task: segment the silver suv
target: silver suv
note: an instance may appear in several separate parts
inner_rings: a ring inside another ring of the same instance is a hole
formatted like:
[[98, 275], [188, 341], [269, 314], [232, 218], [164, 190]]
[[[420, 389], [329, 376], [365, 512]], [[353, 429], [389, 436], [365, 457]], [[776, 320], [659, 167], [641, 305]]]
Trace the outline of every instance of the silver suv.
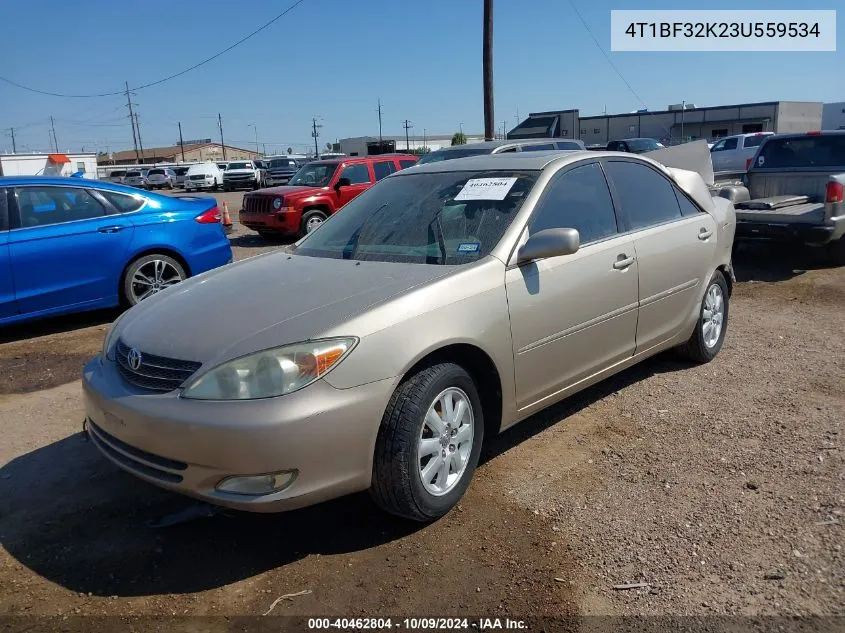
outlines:
[[540, 139], [502, 140], [460, 145], [440, 149], [429, 153], [422, 156], [418, 164], [424, 164], [472, 156], [491, 154], [534, 151], [552, 151], [556, 150], [569, 151], [585, 150], [585, 146], [582, 141], [575, 139], [568, 139], [542, 138]]

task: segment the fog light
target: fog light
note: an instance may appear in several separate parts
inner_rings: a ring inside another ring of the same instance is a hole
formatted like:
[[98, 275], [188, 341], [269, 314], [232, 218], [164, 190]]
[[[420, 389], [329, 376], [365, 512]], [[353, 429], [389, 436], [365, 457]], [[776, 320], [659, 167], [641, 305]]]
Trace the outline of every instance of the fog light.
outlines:
[[223, 492], [246, 495], [261, 495], [280, 491], [289, 486], [296, 477], [297, 471], [293, 470], [254, 476], [231, 476], [224, 479], [216, 485], [216, 489]]

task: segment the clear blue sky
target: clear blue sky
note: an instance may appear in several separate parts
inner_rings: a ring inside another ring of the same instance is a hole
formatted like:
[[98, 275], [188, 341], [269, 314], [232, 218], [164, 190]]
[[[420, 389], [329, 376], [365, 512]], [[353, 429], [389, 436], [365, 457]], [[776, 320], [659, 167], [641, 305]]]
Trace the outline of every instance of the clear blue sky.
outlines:
[[[170, 82], [137, 93], [144, 147], [171, 145], [178, 139], [177, 120], [182, 122], [185, 139], [217, 137], [216, 116], [222, 112], [227, 144], [254, 146], [253, 122], [268, 151], [309, 145], [311, 115], [321, 116], [320, 146], [338, 138], [377, 133], [377, 97], [382, 97], [384, 134], [403, 134], [402, 120], [411, 119], [414, 134], [453, 133], [461, 123], [468, 134], [483, 130], [481, 59], [482, 0], [307, 0], [272, 26], [219, 59]], [[189, 66], [238, 40], [291, 4], [292, 0], [153, 2], [54, 1], [4, 3], [0, 74], [20, 83], [48, 91], [79, 93], [107, 92], [152, 81]], [[610, 53], [610, 9], [619, 8], [678, 9], [684, 5], [676, 1], [573, 0], [616, 66], [651, 110], [684, 100], [700, 106], [772, 100], [845, 101], [845, 44], [840, 25], [836, 53]], [[643, 106], [609, 66], [566, 0], [495, 0], [494, 55], [495, 116], [498, 126], [528, 112], [576, 107], [585, 115], [631, 111]], [[49, 116], [53, 114], [61, 150], [131, 149], [132, 141], [123, 97], [72, 99], [36, 95], [0, 82], [0, 128], [17, 127], [18, 151], [47, 149]], [[740, 8], [732, 1], [708, 0], [706, 9], [796, 9], [805, 4], [792, 0], [745, 0]], [[812, 9], [842, 8], [841, 0], [815, 0]], [[0, 150], [11, 150], [8, 129], [0, 130]]]

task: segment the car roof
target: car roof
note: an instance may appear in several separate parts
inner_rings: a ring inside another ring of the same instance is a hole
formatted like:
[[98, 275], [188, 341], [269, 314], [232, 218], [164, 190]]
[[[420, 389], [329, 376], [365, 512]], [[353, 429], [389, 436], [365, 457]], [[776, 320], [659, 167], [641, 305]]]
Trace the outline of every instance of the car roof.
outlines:
[[[127, 193], [125, 192], [139, 193], [136, 189], [107, 181], [77, 178], [73, 178], [34, 176], [12, 176], [8, 177], [0, 177], [0, 187], [13, 186], [35, 185], [89, 187]], [[129, 171], [138, 171], [138, 169], [132, 169]]]
[[[598, 152], [582, 150], [548, 150], [543, 151], [485, 154], [416, 165], [402, 172], [397, 172], [397, 175], [410, 171], [414, 173], [431, 172], [476, 171], [498, 170], [509, 171], [529, 170], [538, 171], [559, 159], [573, 158], [579, 160], [583, 158], [606, 158], [610, 155], [607, 151]], [[619, 155], [629, 157], [628, 154], [619, 153]]]
[[308, 163], [310, 164], [318, 163], [323, 164], [329, 164], [350, 163], [365, 162], [388, 158], [413, 159], [417, 159], [418, 157], [412, 154], [396, 153], [392, 153], [388, 154], [382, 154], [366, 156], [358, 156], [352, 157], [350, 156], [336, 157], [325, 159], [316, 159]]

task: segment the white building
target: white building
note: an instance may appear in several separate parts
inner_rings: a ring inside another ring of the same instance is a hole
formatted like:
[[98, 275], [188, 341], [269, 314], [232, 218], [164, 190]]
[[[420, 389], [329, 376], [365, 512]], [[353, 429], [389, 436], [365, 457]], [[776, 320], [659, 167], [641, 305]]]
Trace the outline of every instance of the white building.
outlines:
[[[405, 135], [395, 136], [382, 136], [384, 143], [393, 142], [395, 147], [395, 152], [400, 153], [410, 150], [418, 150], [426, 147], [431, 151], [450, 146], [453, 134], [445, 135], [410, 136], [406, 139]], [[377, 136], [365, 136], [340, 139], [339, 143], [341, 153], [351, 156], [366, 156], [370, 154], [370, 149], [378, 146], [379, 140]], [[481, 142], [485, 140], [483, 135], [472, 135], [466, 134], [467, 143]]]
[[0, 176], [46, 176], [67, 177], [80, 171], [86, 178], [97, 179], [97, 162], [95, 153], [85, 153], [65, 154], [61, 153], [43, 154], [0, 154]]
[[845, 102], [837, 102], [835, 103], [827, 103], [823, 105], [822, 118], [822, 130], [841, 130], [845, 129]]

